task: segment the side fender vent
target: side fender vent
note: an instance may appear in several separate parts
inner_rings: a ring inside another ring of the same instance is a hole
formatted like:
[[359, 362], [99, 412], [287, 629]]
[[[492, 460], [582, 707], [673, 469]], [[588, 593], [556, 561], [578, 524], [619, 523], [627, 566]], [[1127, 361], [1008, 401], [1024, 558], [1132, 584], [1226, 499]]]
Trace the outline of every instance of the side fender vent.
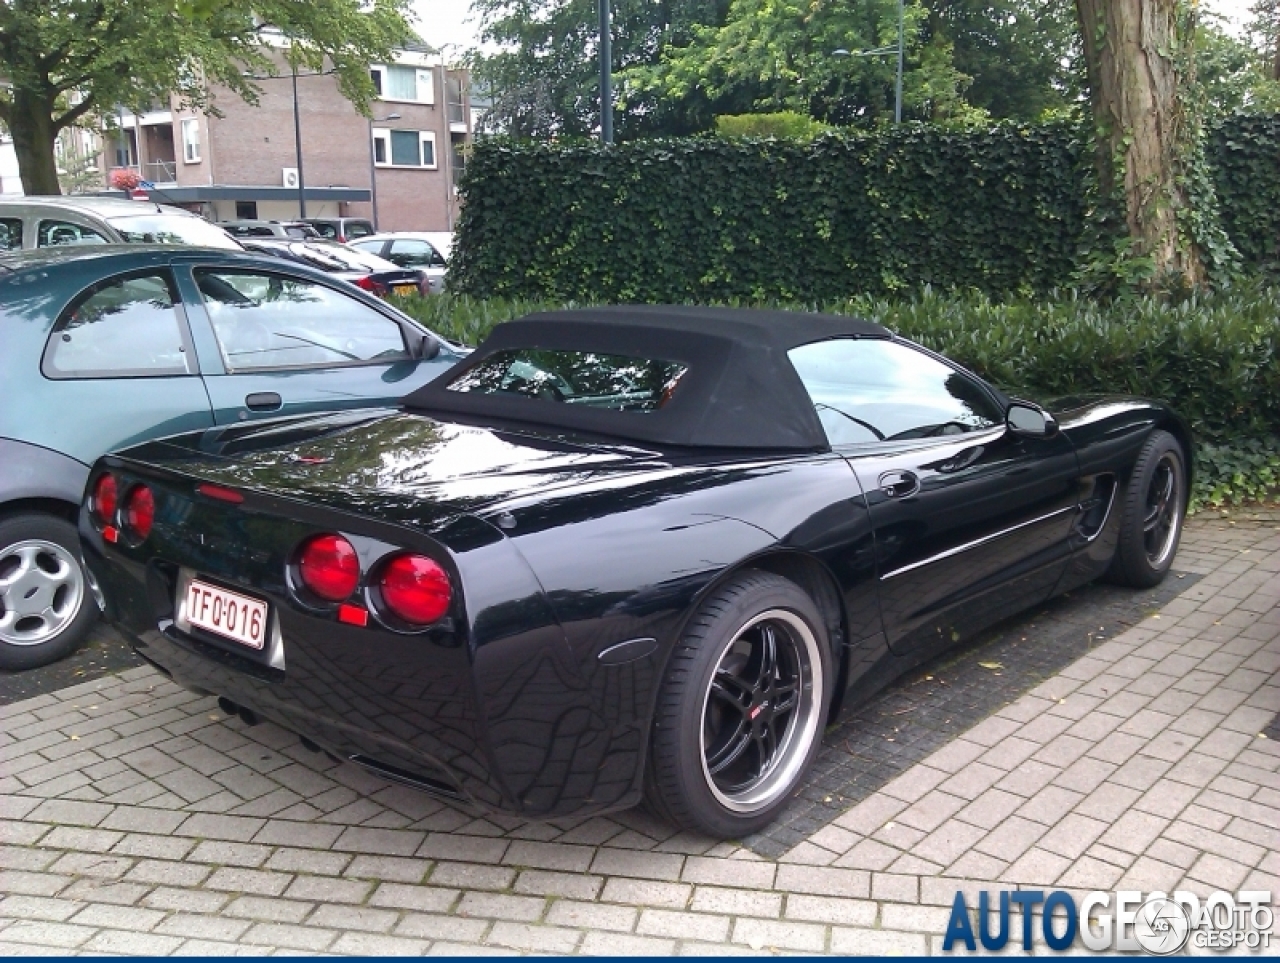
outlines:
[[1077, 532], [1088, 541], [1092, 541], [1104, 528], [1112, 510], [1118, 489], [1116, 476], [1108, 474], [1095, 477], [1092, 494], [1082, 501], [1080, 515], [1076, 525]]

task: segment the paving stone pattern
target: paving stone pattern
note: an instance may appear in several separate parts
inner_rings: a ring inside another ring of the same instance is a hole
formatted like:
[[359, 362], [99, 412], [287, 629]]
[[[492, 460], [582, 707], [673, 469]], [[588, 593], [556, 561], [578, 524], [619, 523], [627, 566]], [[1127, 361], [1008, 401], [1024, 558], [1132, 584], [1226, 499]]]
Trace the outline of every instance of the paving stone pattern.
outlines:
[[827, 732], [811, 778], [781, 817], [765, 831], [743, 841], [763, 856], [777, 858], [928, 755], [1123, 630], [1138, 623], [1200, 580], [1195, 573], [1172, 572], [1165, 582], [1150, 591], [1134, 591], [1097, 582], [1042, 606], [1030, 617], [1003, 624], [958, 651], [951, 651], [910, 673]]
[[[537, 952], [590, 954], [937, 953], [954, 892], [1015, 887], [1089, 889], [1273, 889], [1280, 875], [1280, 744], [1263, 733], [1280, 709], [1280, 512], [1255, 518], [1198, 519], [1188, 526], [1177, 568], [1202, 577], [1189, 589], [928, 754], [773, 860], [747, 847], [678, 833], [638, 812], [547, 825], [470, 814], [303, 750], [296, 738], [269, 724], [248, 728], [144, 667], [0, 707], [0, 953], [259, 954], [267, 953], [422, 954]], [[1028, 641], [1045, 626], [1036, 616], [1026, 622]]]
[[70, 656], [52, 664], [35, 669], [12, 672], [0, 669], [0, 706], [53, 692], [145, 664], [119, 634], [106, 623], [100, 621], [92, 630], [85, 644]]

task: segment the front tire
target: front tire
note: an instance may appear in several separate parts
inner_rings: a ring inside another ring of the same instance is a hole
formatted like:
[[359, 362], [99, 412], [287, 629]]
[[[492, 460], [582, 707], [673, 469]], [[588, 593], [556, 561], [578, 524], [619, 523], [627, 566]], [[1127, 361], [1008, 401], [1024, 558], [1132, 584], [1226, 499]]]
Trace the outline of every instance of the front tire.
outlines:
[[831, 696], [833, 673], [830, 645], [823, 618], [811, 598], [794, 583], [771, 573], [748, 571], [733, 579], [708, 598], [693, 618], [669, 660], [658, 701], [648, 763], [646, 801], [657, 814], [682, 828], [722, 838], [740, 838], [767, 826], [786, 805], [818, 751]]
[[1140, 451], [1123, 496], [1123, 512], [1117, 550], [1108, 573], [1109, 580], [1124, 585], [1141, 588], [1151, 587], [1161, 582], [1171, 567], [1179, 542], [1188, 499], [1185, 453], [1176, 438], [1164, 431], [1155, 431]]
[[97, 612], [80, 558], [79, 541], [75, 528], [69, 522], [52, 515], [33, 513], [6, 518], [0, 522], [0, 670], [23, 670], [48, 664], [68, 655], [82, 643], [93, 623]]

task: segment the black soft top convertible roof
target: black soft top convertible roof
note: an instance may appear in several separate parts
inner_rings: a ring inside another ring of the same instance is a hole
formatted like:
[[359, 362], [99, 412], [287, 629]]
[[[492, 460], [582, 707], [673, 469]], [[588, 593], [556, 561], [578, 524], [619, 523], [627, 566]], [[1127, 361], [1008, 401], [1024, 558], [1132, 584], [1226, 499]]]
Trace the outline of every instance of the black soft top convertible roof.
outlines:
[[[877, 324], [844, 316], [742, 309], [669, 306], [618, 306], [534, 314], [496, 327], [482, 345], [454, 370], [405, 397], [405, 407], [425, 413], [499, 419], [588, 432], [634, 441], [685, 447], [784, 450], [822, 450], [828, 443], [811, 401], [786, 353], [795, 346], [836, 338], [890, 338], [890, 332]], [[569, 349], [676, 362], [688, 368], [668, 403], [649, 412], [601, 409], [530, 397], [447, 390], [449, 384], [496, 353], [513, 348]]]

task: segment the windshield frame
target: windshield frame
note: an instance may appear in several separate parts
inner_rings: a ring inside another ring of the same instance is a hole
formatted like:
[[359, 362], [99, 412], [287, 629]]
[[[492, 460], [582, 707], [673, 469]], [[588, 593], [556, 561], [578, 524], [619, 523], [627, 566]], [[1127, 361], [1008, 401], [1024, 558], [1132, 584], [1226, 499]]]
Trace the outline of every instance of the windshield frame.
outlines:
[[[243, 247], [224, 229], [198, 216], [161, 211], [104, 216], [104, 222], [128, 244], [158, 244], [176, 247], [199, 247], [243, 251]], [[162, 235], [168, 226], [183, 227], [196, 224], [195, 231], [199, 236], [193, 240], [185, 231], [172, 230], [172, 235], [183, 239], [179, 241], [168, 240], [156, 236], [156, 230], [131, 230], [128, 222], [148, 222], [153, 225], [158, 221], [165, 221], [160, 226]], [[151, 235], [144, 239], [135, 239], [132, 235]]]

